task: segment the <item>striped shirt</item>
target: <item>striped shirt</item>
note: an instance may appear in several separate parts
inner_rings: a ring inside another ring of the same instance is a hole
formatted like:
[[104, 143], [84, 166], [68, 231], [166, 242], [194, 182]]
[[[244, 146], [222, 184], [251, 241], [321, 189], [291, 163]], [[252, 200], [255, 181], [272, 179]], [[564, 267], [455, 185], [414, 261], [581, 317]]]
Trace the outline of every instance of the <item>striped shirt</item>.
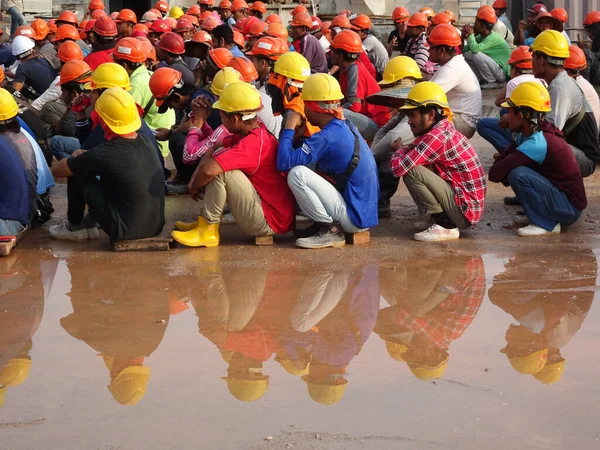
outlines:
[[429, 60], [429, 44], [427, 40], [426, 32], [415, 38], [410, 38], [407, 43], [405, 51], [406, 55], [414, 59], [423, 74], [431, 76], [437, 71], [438, 66]]

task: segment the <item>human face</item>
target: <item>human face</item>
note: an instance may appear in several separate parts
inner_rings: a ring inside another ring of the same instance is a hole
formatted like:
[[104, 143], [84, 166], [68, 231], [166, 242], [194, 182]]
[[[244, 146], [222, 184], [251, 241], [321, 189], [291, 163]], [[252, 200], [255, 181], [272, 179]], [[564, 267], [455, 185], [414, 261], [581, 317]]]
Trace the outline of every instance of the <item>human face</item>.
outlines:
[[124, 36], [129, 36], [131, 35], [133, 31], [133, 27], [131, 23], [127, 22], [120, 22], [118, 23], [117, 24], [117, 30], [119, 35]]
[[233, 134], [236, 133], [236, 126], [235, 115], [229, 115], [223, 111], [221, 110], [219, 111], [221, 120], [223, 125], [228, 131], [228, 132]]
[[219, 15], [223, 21], [227, 21], [231, 15], [231, 11], [227, 9], [219, 9], [218, 11]]
[[419, 27], [407, 27], [407, 36], [410, 38], [416, 37], [420, 35], [421, 33], [421, 28]]
[[544, 55], [538, 52], [534, 52], [532, 60], [533, 74], [536, 78], [540, 78], [544, 75], [546, 59], [545, 60]]
[[508, 117], [509, 129], [513, 132], [520, 132], [524, 126], [525, 120], [522, 114], [518, 112], [515, 108], [509, 108], [508, 113]]
[[244, 17], [245, 17], [244, 12], [241, 10], [239, 10], [234, 12], [233, 11], [232, 15], [235, 21], [236, 21]]
[[548, 30], [551, 30], [553, 27], [553, 25], [551, 21], [549, 20], [541, 20], [537, 22], [537, 27], [540, 31], [541, 32]]
[[78, 93], [69, 91], [61, 87], [61, 97], [60, 97], [66, 105], [70, 105], [75, 97], [76, 97]]
[[251, 56], [251, 61], [255, 67], [260, 78], [264, 79], [268, 76], [270, 72], [270, 68], [269, 64], [266, 60], [265, 58], [260, 58], [256, 56]]
[[292, 26], [290, 30], [290, 36], [294, 39], [296, 40], [301, 38], [306, 32], [306, 27], [302, 26]]
[[396, 22], [395, 25], [399, 32], [402, 33], [406, 33], [407, 29], [407, 22]]
[[331, 54], [331, 61], [334, 66], [339, 66], [341, 62], [342, 58], [340, 53], [334, 50]]
[[418, 108], [407, 110], [408, 122], [412, 132], [416, 137], [421, 136], [427, 133], [434, 123], [434, 117], [435, 113], [432, 111], [426, 114], [422, 114]]
[[429, 60], [434, 63], [439, 64], [443, 62], [444, 62], [441, 58], [443, 51], [442, 51], [440, 46], [434, 45], [430, 45], [429, 52]]
[[478, 19], [476, 19], [473, 28], [475, 32], [475, 34], [480, 34], [485, 30], [485, 26], [484, 26], [482, 21]]

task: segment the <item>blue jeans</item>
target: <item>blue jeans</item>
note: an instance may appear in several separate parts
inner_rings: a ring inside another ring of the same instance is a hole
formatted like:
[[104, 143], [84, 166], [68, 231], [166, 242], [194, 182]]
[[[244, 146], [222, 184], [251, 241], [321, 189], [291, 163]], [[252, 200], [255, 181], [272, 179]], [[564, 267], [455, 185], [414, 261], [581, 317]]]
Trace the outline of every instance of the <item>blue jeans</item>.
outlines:
[[581, 212], [574, 207], [568, 199], [564, 192], [561, 191], [548, 180], [537, 172], [526, 166], [522, 166], [514, 169], [509, 173], [508, 180], [531, 224], [536, 225], [548, 231], [553, 230], [557, 223], [564, 225], [570, 225], [574, 223], [579, 219]]
[[58, 160], [69, 158], [74, 151], [80, 148], [80, 143], [78, 139], [73, 137], [63, 136], [57, 135], [52, 137], [50, 141], [50, 149], [52, 153], [56, 158]]
[[24, 16], [15, 6], [8, 8], [7, 12], [11, 17], [11, 26], [10, 39], [12, 40], [14, 36], [16, 30], [18, 26], [25, 25], [26, 21]]
[[21, 222], [13, 220], [0, 219], [0, 236], [17, 236], [25, 228]]
[[477, 132], [486, 140], [491, 143], [496, 150], [501, 153], [505, 151], [511, 143], [512, 139], [512, 134], [509, 129], [504, 129], [499, 126], [499, 119], [491, 118], [481, 118], [477, 125]]

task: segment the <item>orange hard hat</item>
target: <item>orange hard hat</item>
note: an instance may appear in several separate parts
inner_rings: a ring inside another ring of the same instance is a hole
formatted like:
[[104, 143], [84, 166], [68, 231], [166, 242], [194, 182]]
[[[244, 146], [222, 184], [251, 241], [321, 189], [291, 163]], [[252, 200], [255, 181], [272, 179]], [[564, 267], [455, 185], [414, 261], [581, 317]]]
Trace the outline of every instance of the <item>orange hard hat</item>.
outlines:
[[202, 29], [206, 30], [211, 31], [215, 28], [220, 25], [220, 21], [213, 14], [202, 21], [201, 26]]
[[200, 5], [195, 4], [188, 8], [186, 14], [195, 16], [199, 16], [201, 13], [199, 6]]
[[313, 16], [311, 17], [312, 21], [312, 25], [310, 29], [310, 31], [311, 33], [315, 33], [322, 30], [323, 23], [322, 22], [320, 18], [316, 16]]
[[564, 68], [574, 70], [584, 70], [587, 66], [587, 60], [585, 54], [582, 49], [574, 45], [569, 46], [570, 55], [564, 62]]
[[208, 51], [208, 56], [213, 63], [220, 69], [226, 67], [229, 62], [233, 59], [233, 54], [232, 56], [231, 51], [225, 48], [215, 48], [217, 49], [212, 49]]
[[353, 30], [368, 30], [372, 28], [372, 25], [371, 20], [368, 16], [364, 14], [360, 14], [351, 22], [351, 26]]
[[363, 50], [362, 41], [356, 32], [349, 30], [343, 30], [334, 37], [332, 44], [332, 48], [336, 50], [343, 50], [349, 53], [358, 54], [362, 53]]
[[101, 36], [110, 37], [115, 37], [118, 33], [116, 24], [114, 20], [107, 16], [103, 16], [96, 20], [92, 29], [93, 32]]
[[175, 18], [171, 17], [166, 17], [165, 20], [166, 20], [168, 25], [170, 26], [171, 30], [176, 26], [177, 21]]
[[249, 83], [254, 81], [258, 79], [258, 74], [254, 65], [254, 64], [247, 59], [242, 57], [234, 57], [227, 65], [227, 67], [230, 67], [238, 71], [242, 76], [243, 81]]
[[351, 24], [347, 16], [343, 15], [336, 15], [331, 22], [331, 28], [333, 28], [337, 27], [343, 29], [349, 29], [351, 28]]
[[244, 21], [239, 25], [242, 25], [242, 28], [236, 27], [239, 31], [245, 35], [248, 35], [253, 24], [258, 23], [262, 23], [262, 21], [256, 17], [254, 16], [250, 16], [242, 20]]
[[259, 21], [252, 24], [247, 35], [252, 37], [256, 37], [263, 36], [268, 26], [265, 22]]
[[431, 32], [428, 38], [429, 44], [438, 46], [442, 45], [444, 46], [455, 47], [461, 44], [461, 40], [460, 35], [456, 29], [452, 25], [448, 24], [442, 24], [435, 27]]
[[235, 30], [236, 29], [241, 32], [244, 30], [246, 22], [247, 22], [248, 18], [249, 17], [244, 17], [239, 19], [233, 24], [232, 28]]
[[245, 0], [234, 0], [231, 5], [231, 11], [234, 12], [245, 9], [249, 9], [249, 7]]
[[146, 37], [136, 37], [136, 39], [140, 41], [143, 48], [146, 54], [146, 59], [148, 60], [149, 59], [154, 62], [157, 62], [156, 48], [152, 44]]
[[137, 31], [143, 32], [145, 36], [146, 35], [148, 34], [148, 28], [145, 24], [141, 23], [137, 23], [139, 24], [135, 24], [133, 28], [134, 32]]
[[119, 23], [120, 22], [131, 22], [135, 24], [137, 23], [137, 17], [135, 13], [135, 12], [130, 9], [122, 9], [118, 14], [115, 20], [115, 22]]
[[105, 9], [105, 5], [103, 1], [104, 0], [91, 0], [88, 6], [88, 8], [90, 11], [99, 10], [103, 10]]
[[169, 5], [166, 1], [162, 0], [160, 0], [155, 3], [154, 8], [158, 10], [162, 13], [168, 13], [169, 11]]
[[79, 33], [73, 25], [69, 25], [65, 24], [58, 27], [53, 40], [54, 42], [61, 41], [68, 39], [74, 40], [75, 41], [79, 39]]
[[483, 5], [478, 9], [476, 17], [478, 19], [486, 22], [491, 24], [495, 24], [497, 21], [497, 17], [494, 10], [491, 6], [487, 5]]
[[443, 13], [449, 18], [451, 23], [455, 22], [456, 21], [456, 17], [453, 11], [449, 10], [447, 10]]
[[233, 37], [234, 43], [238, 45], [239, 47], [243, 49], [245, 46], [245, 40], [243, 35], [239, 31], [235, 30], [233, 32]]
[[118, 15], [118, 13], [119, 12], [115, 11], [111, 13], [110, 13], [109, 17], [114, 20], [115, 20]]
[[49, 28], [47, 23], [42, 19], [35, 19], [31, 24], [31, 28], [33, 29], [35, 34], [33, 38], [35, 40], [45, 40], [49, 32]]
[[308, 12], [307, 8], [301, 5], [298, 5], [293, 9], [291, 13], [292, 17], [293, 17], [298, 14], [308, 14]]
[[410, 15], [407, 9], [399, 6], [394, 9], [392, 14], [392, 18], [394, 22], [406, 22], [410, 19]]
[[156, 104], [157, 106], [161, 106], [166, 98], [172, 93], [174, 88], [179, 87], [183, 85], [181, 72], [178, 71], [169, 67], [162, 67], [155, 71], [150, 78], [149, 87], [153, 96], [157, 99]]
[[221, 1], [218, 6], [218, 9], [227, 10], [231, 10], [232, 6], [232, 4], [230, 0], [221, 0]]
[[199, 19], [201, 21], [209, 17], [214, 17], [214, 14], [210, 11], [205, 11], [200, 14]]
[[331, 33], [331, 21], [326, 21], [322, 23], [322, 30], [321, 30], [324, 35], [327, 35]]
[[298, 13], [293, 16], [292, 21], [289, 22], [291, 26], [296, 27], [305, 27], [309, 29], [312, 27], [312, 20], [311, 16], [307, 13]]
[[63, 63], [74, 60], [83, 60], [84, 56], [80, 46], [75, 42], [69, 40], [61, 43], [58, 49], [57, 55], [60, 61]]
[[410, 17], [407, 23], [408, 27], [421, 27], [428, 28], [429, 24], [428, 18], [423, 13], [417, 12]]
[[566, 10], [562, 8], [555, 8], [549, 12], [555, 18], [561, 22], [565, 24], [568, 20], [568, 14]]
[[271, 14], [265, 18], [264, 22], [268, 24], [275, 23], [283, 23], [280, 16], [276, 14]]
[[280, 23], [276, 22], [269, 24], [267, 28], [265, 33], [269, 36], [279, 38], [285, 41], [289, 40], [288, 39], [288, 33], [287, 29], [284, 25]]
[[36, 33], [32, 27], [28, 25], [22, 25], [18, 27], [17, 27], [14, 34], [14, 37], [20, 36], [24, 36], [29, 38], [33, 40], [36, 35]]
[[56, 33], [58, 27], [56, 24], [56, 19], [52, 19], [47, 22], [47, 23], [49, 30], [50, 33]]
[[273, 60], [277, 60], [283, 54], [288, 52], [288, 48], [286, 43], [282, 40], [278, 38], [266, 36], [261, 38], [255, 42], [253, 47], [251, 51], [246, 54], [248, 56], [263, 56], [269, 59]]
[[433, 17], [435, 14], [432, 8], [428, 7], [423, 7], [418, 11], [421, 13], [425, 15], [428, 19], [433, 18]]
[[201, 30], [196, 32], [193, 36], [191, 41], [193, 42], [205, 44], [211, 47], [213, 43], [212, 38], [210, 34], [203, 30]]
[[88, 22], [85, 26], [84, 31], [87, 32], [91, 31], [94, 25], [96, 20], [94, 19], [92, 19], [88, 21]]
[[432, 19], [432, 24], [437, 25], [446, 24], [450, 24], [451, 22], [449, 17], [444, 13], [437, 13]]
[[178, 18], [174, 31], [177, 33], [181, 32], [190, 31], [194, 29], [193, 25], [189, 20], [184, 18], [180, 18], [179, 20]]
[[[5, 79], [5, 75], [4, 71], [0, 65], [0, 82], [4, 81]], [[0, 405], [1, 407], [1, 402]]]
[[600, 11], [590, 11], [586, 16], [583, 23], [584, 27], [587, 27], [599, 22], [600, 22]]
[[137, 63], [144, 62], [147, 58], [146, 52], [138, 39], [131, 37], [126, 37], [119, 40], [115, 46], [113, 52], [113, 56], [115, 60], [125, 60]]
[[506, 0], [496, 0], [492, 5], [493, 8], [498, 9], [506, 9], [507, 7], [507, 5]]
[[63, 11], [56, 20], [59, 22], [65, 22], [72, 25], [76, 26], [78, 25], [78, 21], [76, 15], [76, 14], [71, 11]]
[[158, 19], [155, 21], [151, 23], [153, 24], [149, 27], [149, 31], [152, 32], [159, 33], [163, 33], [171, 31], [171, 27], [167, 21], [163, 19]]
[[199, 0], [198, 3], [199, 5], [203, 5], [211, 7], [215, 6], [214, 5], [214, 0]]
[[94, 10], [91, 14], [90, 18], [93, 19], [97, 19], [100, 17], [105, 16], [108, 14], [102, 9], [103, 10], [99, 9], [98, 10]]
[[261, 1], [255, 1], [251, 6], [250, 8], [251, 10], [259, 12], [263, 14], [266, 14], [267, 10], [266, 5]]
[[185, 53], [185, 46], [183, 38], [180, 35], [173, 32], [167, 32], [162, 35], [159, 41], [157, 46], [165, 51], [175, 54], [180, 55]]
[[519, 68], [528, 69], [532, 69], [532, 60], [533, 56], [530, 50], [530, 46], [519, 46], [512, 52], [508, 60], [508, 64]]
[[60, 72], [59, 86], [71, 82], [76, 82], [80, 84], [86, 83], [92, 81], [92, 71], [90, 67], [87, 63], [82, 60], [73, 60], [65, 62]]
[[198, 28], [200, 27], [200, 23], [198, 19], [199, 18], [194, 15], [185, 14], [179, 19], [185, 19], [189, 20], [192, 24], [193, 26]]
[[[89, 21], [90, 20], [82, 20], [79, 24], [77, 28], [80, 32], [85, 29], [86, 26]], [[39, 20], [41, 19], [37, 19], [35, 20]], [[33, 28], [33, 24], [32, 22], [32, 26]]]

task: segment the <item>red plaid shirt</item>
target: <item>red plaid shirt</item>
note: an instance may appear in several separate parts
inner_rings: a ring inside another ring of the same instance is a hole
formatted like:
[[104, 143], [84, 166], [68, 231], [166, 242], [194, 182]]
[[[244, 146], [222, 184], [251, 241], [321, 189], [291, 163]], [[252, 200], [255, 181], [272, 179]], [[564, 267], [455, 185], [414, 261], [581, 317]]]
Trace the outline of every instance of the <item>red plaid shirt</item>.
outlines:
[[399, 149], [392, 157], [390, 165], [395, 177], [402, 177], [412, 169], [420, 165], [433, 165], [440, 177], [450, 183], [455, 195], [455, 201], [468, 221], [474, 226], [480, 219], [483, 211], [486, 191], [486, 181], [485, 174], [478, 156], [468, 139], [456, 130], [448, 120], [444, 119], [438, 123], [426, 134], [415, 139], [414, 143], [403, 149]]
[[430, 341], [438, 348], [446, 350], [453, 341], [461, 337], [475, 317], [483, 300], [486, 288], [485, 272], [483, 262], [480, 256], [467, 261], [462, 274], [457, 277], [453, 286], [439, 286], [439, 289], [447, 289], [451, 294], [434, 309], [422, 317], [413, 317], [407, 310], [399, 309], [394, 316], [394, 322], [407, 328], [424, 338]]

